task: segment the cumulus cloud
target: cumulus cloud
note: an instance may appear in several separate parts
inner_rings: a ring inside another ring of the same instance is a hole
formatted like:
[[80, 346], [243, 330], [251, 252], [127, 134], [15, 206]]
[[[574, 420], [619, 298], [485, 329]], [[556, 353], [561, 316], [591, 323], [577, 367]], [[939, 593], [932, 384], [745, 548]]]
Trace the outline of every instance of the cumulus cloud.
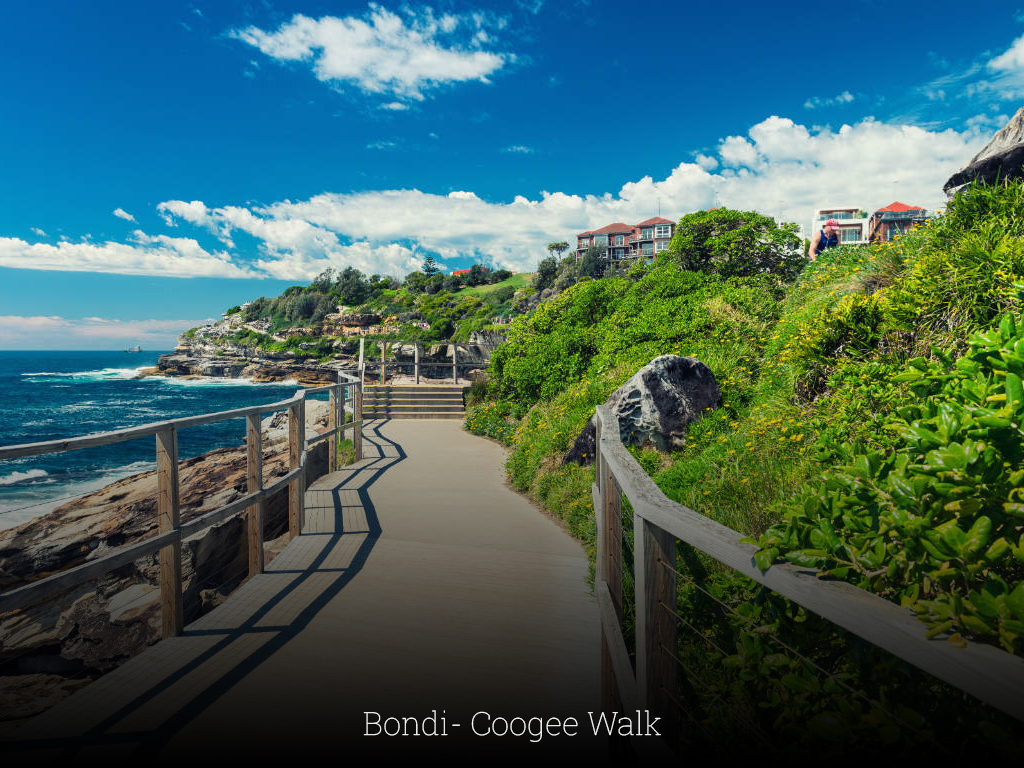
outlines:
[[524, 145], [511, 145], [503, 148], [502, 152], [507, 153], [528, 154], [532, 154], [535, 150], [531, 147]]
[[305, 201], [284, 201], [257, 208], [211, 208], [203, 204], [169, 201], [158, 206], [167, 215], [182, 210], [194, 223], [229, 239], [237, 229], [257, 239], [262, 254], [253, 267], [283, 279], [309, 279], [327, 266], [353, 265], [365, 271], [403, 274], [417, 267], [425, 251], [448, 259], [466, 257], [513, 269], [532, 270], [550, 242], [615, 221], [636, 222], [661, 212], [671, 218], [717, 204], [778, 215], [806, 226], [815, 208], [841, 199], [871, 210], [898, 199], [932, 208], [943, 204], [942, 182], [985, 144], [985, 137], [977, 131], [935, 131], [868, 120], [837, 129], [813, 129], [775, 115], [751, 127], [744, 136], [725, 137], [718, 145], [717, 157], [698, 155], [697, 162], [682, 162], [663, 180], [647, 176], [624, 184], [615, 192], [587, 196], [545, 191], [535, 200], [520, 195], [507, 202], [490, 202], [465, 189], [443, 195], [412, 189], [317, 195]]
[[84, 241], [75, 242], [63, 239], [56, 244], [27, 242], [19, 238], [0, 237], [0, 267], [58, 271], [71, 271], [183, 277], [255, 277], [249, 267], [235, 265], [227, 253], [210, 253], [203, 249], [196, 240], [189, 238], [174, 238], [164, 235], [150, 236], [137, 229], [132, 235], [130, 243], [115, 242], [95, 243]]
[[8, 349], [81, 349], [118, 348], [127, 343], [139, 344], [145, 348], [154, 349], [166, 349], [174, 346], [176, 338], [183, 328], [193, 327], [206, 321], [197, 319], [159, 320], [151, 319], [135, 320], [106, 319], [97, 317], [69, 318], [58, 316], [0, 316], [0, 347]]
[[131, 214], [118, 207], [112, 211], [113, 215], [124, 220], [134, 222], [136, 221], [135, 217]]
[[846, 104], [854, 101], [855, 97], [850, 91], [846, 90], [836, 96], [823, 98], [823, 97], [814, 96], [806, 100], [804, 104], [804, 109], [814, 109], [841, 104]]
[[[546, 190], [534, 198], [519, 195], [504, 201], [487, 201], [469, 189], [439, 194], [413, 188], [320, 194], [305, 200], [285, 200], [265, 205], [212, 205], [202, 201], [168, 200], [157, 205], [157, 212], [172, 228], [190, 227], [219, 239], [226, 250], [210, 251], [193, 238], [147, 234], [137, 229], [125, 243], [63, 240], [55, 244], [0, 237], [0, 266], [178, 276], [269, 277], [299, 281], [310, 279], [325, 268], [353, 266], [366, 273], [405, 274], [419, 268], [427, 252], [443, 260], [473, 259], [498, 267], [532, 271], [552, 240], [571, 240], [576, 233], [617, 221], [637, 222], [661, 212], [668, 219], [716, 205], [757, 211], [807, 226], [815, 208], [839, 202], [873, 210], [897, 199], [930, 208], [944, 205], [943, 182], [983, 147], [988, 137], [981, 118], [965, 130], [934, 130], [867, 119], [835, 129], [804, 126], [787, 118], [772, 116], [750, 127], [744, 134], [722, 138], [715, 150], [695, 154], [695, 161], [681, 162], [664, 178], [645, 177], [627, 181], [616, 189], [585, 195]], [[235, 250], [235, 240], [256, 245], [243, 253]]]
[[[299, 62], [309, 65], [318, 80], [337, 86], [353, 86], [367, 93], [386, 95], [407, 100], [423, 100], [427, 91], [446, 84], [474, 81], [489, 82], [488, 77], [515, 59], [514, 54], [481, 50], [491, 40], [486, 28], [503, 26], [499, 21], [484, 13], [435, 17], [429, 7], [420, 11], [406, 10], [404, 18], [372, 3], [365, 16], [311, 18], [298, 14], [274, 31], [267, 31], [254, 26], [230, 31], [230, 36], [255, 47], [278, 62]], [[455, 39], [463, 29], [462, 41]]]
[[36, 227], [31, 227], [30, 230], [38, 236], [43, 237], [47, 236], [46, 232], [40, 228]]

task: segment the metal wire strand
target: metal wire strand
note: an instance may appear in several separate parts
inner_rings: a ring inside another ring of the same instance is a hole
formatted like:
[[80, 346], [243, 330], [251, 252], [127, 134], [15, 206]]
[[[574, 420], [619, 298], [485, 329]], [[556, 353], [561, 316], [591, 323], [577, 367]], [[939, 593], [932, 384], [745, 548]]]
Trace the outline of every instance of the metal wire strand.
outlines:
[[[820, 666], [817, 662], [801, 653], [776, 636], [770, 633], [764, 633], [764, 636], [770, 639], [800, 659], [806, 662], [826, 676], [834, 680], [842, 687], [874, 708], [879, 709], [895, 721], [899, 723], [922, 739], [931, 743], [947, 753], [952, 754], [948, 749], [920, 731], [884, 707], [878, 702], [873, 701], [863, 693], [855, 689], [833, 673]], [[757, 626], [753, 620], [741, 614], [732, 607], [715, 596], [665, 561], [660, 561], [663, 566], [709, 597], [717, 603], [749, 625]]]

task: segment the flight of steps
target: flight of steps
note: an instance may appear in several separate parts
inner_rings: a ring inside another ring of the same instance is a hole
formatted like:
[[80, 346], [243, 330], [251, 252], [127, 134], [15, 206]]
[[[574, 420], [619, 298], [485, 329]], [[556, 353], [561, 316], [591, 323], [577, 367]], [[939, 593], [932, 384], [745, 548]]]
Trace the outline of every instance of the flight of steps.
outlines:
[[464, 400], [465, 387], [452, 385], [364, 385], [362, 414], [365, 419], [461, 419], [465, 417]]

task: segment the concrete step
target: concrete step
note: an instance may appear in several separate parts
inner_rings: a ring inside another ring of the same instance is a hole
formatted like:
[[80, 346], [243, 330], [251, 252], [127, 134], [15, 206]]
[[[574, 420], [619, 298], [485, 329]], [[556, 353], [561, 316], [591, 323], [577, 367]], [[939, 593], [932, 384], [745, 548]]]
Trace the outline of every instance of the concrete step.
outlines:
[[417, 411], [413, 412], [403, 412], [399, 413], [395, 412], [377, 414], [373, 416], [365, 416], [366, 419], [465, 419], [466, 415], [462, 413], [442, 414], [434, 413], [427, 411]]
[[365, 385], [363, 396], [363, 416], [369, 419], [460, 419], [464, 417], [464, 397], [465, 387], [457, 385]]

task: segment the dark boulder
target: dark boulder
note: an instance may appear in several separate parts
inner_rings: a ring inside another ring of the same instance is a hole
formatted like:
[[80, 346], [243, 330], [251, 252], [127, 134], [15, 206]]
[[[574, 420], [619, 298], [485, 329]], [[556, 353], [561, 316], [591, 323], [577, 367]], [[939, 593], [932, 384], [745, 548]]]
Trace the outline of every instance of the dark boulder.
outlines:
[[[652, 446], [662, 451], [677, 449], [684, 444], [688, 425], [699, 419], [706, 410], [717, 407], [721, 401], [721, 394], [715, 378], [708, 366], [693, 358], [674, 355], [664, 355], [652, 360], [610, 396], [606, 403], [618, 419], [620, 438], [625, 445]], [[595, 425], [589, 422], [563, 461], [584, 464], [593, 462], [596, 450]]]
[[944, 185], [943, 190], [951, 196], [965, 185], [975, 181], [980, 181], [990, 185], [1003, 180], [1024, 177], [1024, 106], [1013, 117], [971, 161], [967, 166], [951, 176]]

